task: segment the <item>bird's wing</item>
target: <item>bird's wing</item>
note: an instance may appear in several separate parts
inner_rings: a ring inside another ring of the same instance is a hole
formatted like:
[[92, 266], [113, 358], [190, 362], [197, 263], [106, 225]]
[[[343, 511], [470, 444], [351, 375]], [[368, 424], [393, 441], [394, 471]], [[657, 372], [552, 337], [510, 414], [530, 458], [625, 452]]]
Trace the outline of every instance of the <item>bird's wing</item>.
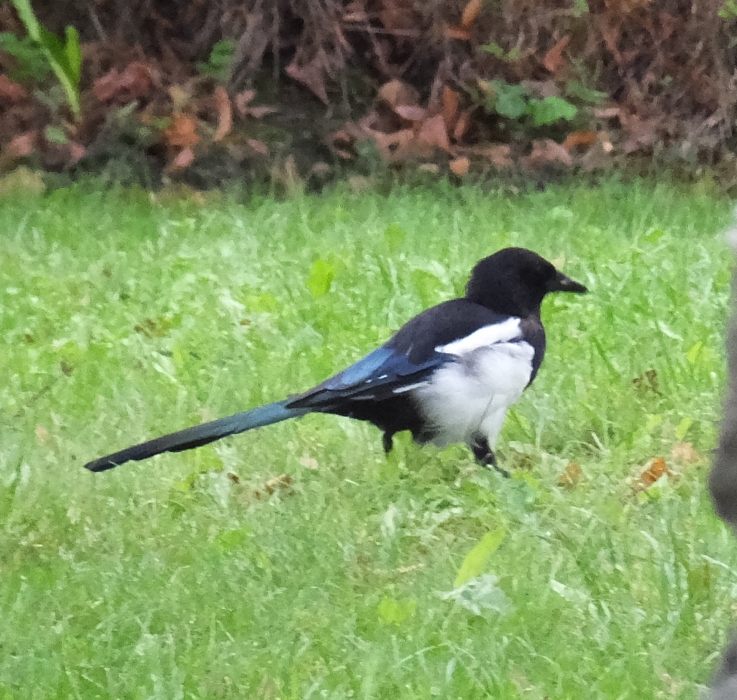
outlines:
[[384, 345], [351, 366], [312, 389], [288, 401], [287, 408], [322, 410], [346, 400], [381, 400], [419, 387], [428, 382], [432, 374], [442, 366], [453, 362], [479, 347], [520, 338], [519, 319], [500, 316], [466, 300], [453, 300], [432, 308], [420, 314], [405, 325]]
[[287, 404], [288, 408], [321, 410], [344, 400], [380, 400], [402, 393], [425, 383], [433, 372], [454, 357], [440, 352], [434, 352], [420, 363], [413, 363], [406, 354], [384, 345], [349, 367], [310, 390], [290, 400]]

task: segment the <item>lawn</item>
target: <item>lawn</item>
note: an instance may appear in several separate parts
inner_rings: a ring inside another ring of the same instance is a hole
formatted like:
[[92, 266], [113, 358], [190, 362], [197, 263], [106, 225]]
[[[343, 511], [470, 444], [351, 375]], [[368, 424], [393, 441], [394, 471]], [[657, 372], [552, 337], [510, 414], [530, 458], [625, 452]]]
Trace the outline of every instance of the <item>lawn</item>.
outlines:
[[[508, 197], [450, 186], [399, 191], [391, 195], [334, 193], [279, 202], [259, 197], [245, 205], [220, 196], [189, 204], [133, 192], [108, 193], [61, 190], [41, 198], [4, 198], [0, 211], [0, 699], [86, 698], [332, 698], [499, 700], [697, 698], [731, 626], [737, 579], [737, 542], [713, 514], [705, 484], [725, 380], [723, 343], [731, 260], [718, 234], [729, 222], [729, 205], [699, 188], [615, 183]], [[461, 293], [470, 268], [480, 258], [508, 244], [534, 248], [591, 289], [589, 296], [558, 295], [543, 304], [549, 351], [536, 381], [509, 415], [498, 446], [499, 462], [515, 473], [510, 480], [477, 467], [465, 447], [419, 449], [404, 439], [387, 460], [374, 427], [331, 416], [307, 416], [186, 453], [166, 455], [94, 476], [81, 464], [131, 443], [302, 391], [372, 350], [419, 310]], [[661, 463], [663, 457], [670, 473], [646, 488]]]

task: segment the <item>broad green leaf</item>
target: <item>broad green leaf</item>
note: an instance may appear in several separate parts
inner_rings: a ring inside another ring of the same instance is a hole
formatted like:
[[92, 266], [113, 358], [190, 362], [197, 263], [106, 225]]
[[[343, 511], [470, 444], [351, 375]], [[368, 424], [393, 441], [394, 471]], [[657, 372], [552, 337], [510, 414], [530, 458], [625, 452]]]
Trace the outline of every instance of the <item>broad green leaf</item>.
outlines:
[[68, 139], [63, 129], [56, 126], [50, 125], [45, 128], [44, 133], [46, 140], [52, 143], [63, 144], [68, 143]]
[[417, 607], [417, 603], [413, 600], [408, 600], [399, 601], [386, 597], [381, 600], [378, 606], [378, 613], [381, 620], [387, 624], [392, 624], [399, 625], [411, 616]]
[[474, 578], [481, 575], [491, 554], [497, 550], [506, 536], [506, 532], [502, 527], [485, 534], [478, 544], [467, 554], [458, 572], [453, 586], [457, 588], [464, 585]]
[[683, 440], [691, 427], [693, 423], [693, 419], [689, 417], [686, 417], [681, 420], [676, 429], [676, 436], [679, 441]]
[[384, 237], [391, 252], [396, 252], [400, 249], [404, 242], [406, 237], [404, 232], [400, 225], [396, 222], [390, 224], [385, 230]]
[[541, 100], [534, 99], [529, 101], [528, 112], [532, 118], [535, 126], [541, 126], [551, 124], [561, 120], [565, 120], [569, 121], [575, 118], [578, 111], [577, 107], [563, 98], [557, 97], [548, 97]]
[[528, 91], [522, 85], [510, 85], [502, 81], [495, 80], [491, 83], [495, 94], [494, 110], [500, 115], [509, 119], [517, 119], [526, 113], [528, 104]]
[[318, 298], [325, 296], [330, 289], [335, 275], [335, 271], [334, 266], [324, 259], [317, 259], [312, 263], [310, 274], [306, 282], [308, 288], [313, 297]]
[[565, 90], [567, 95], [580, 101], [593, 105], [601, 105], [608, 97], [607, 93], [590, 88], [579, 82], [575, 81], [570, 81], [566, 86]]
[[65, 48], [66, 60], [71, 79], [74, 84], [78, 85], [81, 75], [82, 56], [78, 33], [76, 29], [72, 26], [67, 26], [65, 30], [66, 43]]

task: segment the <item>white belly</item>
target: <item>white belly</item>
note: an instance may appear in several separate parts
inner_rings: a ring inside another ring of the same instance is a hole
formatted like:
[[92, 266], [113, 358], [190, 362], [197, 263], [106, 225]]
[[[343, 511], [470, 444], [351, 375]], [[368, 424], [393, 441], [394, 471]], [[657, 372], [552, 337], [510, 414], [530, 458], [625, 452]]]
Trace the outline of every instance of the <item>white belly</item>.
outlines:
[[431, 382], [416, 389], [413, 393], [427, 423], [435, 433], [432, 443], [441, 446], [456, 442], [472, 443], [475, 435], [486, 436], [490, 446], [494, 446], [509, 407], [519, 399], [530, 379], [534, 352], [532, 346], [525, 342], [500, 343], [477, 349], [460, 357], [458, 361], [441, 368], [434, 374]]

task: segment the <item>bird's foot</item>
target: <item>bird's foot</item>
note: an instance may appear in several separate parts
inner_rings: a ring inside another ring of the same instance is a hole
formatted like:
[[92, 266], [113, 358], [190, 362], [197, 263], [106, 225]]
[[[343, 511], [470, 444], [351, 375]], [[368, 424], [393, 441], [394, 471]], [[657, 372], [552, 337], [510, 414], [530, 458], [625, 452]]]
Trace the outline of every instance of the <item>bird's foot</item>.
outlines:
[[492, 468], [506, 478], [512, 477], [509, 472], [498, 465], [495, 455], [489, 444], [487, 439], [482, 437], [477, 437], [471, 445], [471, 448], [478, 463], [487, 469]]

